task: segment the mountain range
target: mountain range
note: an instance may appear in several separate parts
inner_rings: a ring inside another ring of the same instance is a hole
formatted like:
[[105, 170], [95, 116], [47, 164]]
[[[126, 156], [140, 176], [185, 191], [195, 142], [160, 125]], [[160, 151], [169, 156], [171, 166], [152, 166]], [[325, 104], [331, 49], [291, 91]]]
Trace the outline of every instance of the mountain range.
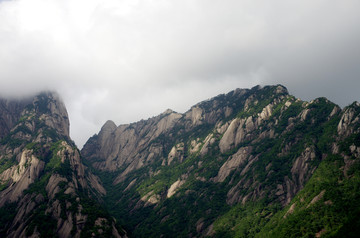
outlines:
[[43, 92], [35, 96], [19, 100], [0, 99], [0, 236], [9, 237], [357, 237], [360, 231], [360, 103], [355, 102], [343, 109], [325, 98], [318, 98], [309, 102], [301, 100], [289, 94], [287, 89], [281, 85], [237, 89], [196, 104], [184, 113], [177, 113], [169, 109], [157, 116], [129, 124], [117, 126], [111, 119], [105, 123], [98, 133], [91, 137], [80, 151], [69, 136], [69, 121], [66, 109], [59, 95], [53, 92]]

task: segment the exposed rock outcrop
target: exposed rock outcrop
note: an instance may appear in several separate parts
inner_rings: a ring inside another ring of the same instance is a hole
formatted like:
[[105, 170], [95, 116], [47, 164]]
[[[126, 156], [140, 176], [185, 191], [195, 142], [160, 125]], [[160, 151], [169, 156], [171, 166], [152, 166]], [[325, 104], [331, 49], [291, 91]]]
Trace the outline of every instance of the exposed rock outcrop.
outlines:
[[173, 196], [176, 192], [186, 181], [184, 180], [178, 180], [172, 184], [167, 192], [167, 198], [169, 198]]
[[345, 108], [337, 128], [338, 134], [342, 136], [348, 136], [353, 133], [354, 133], [354, 127], [355, 125], [360, 123], [360, 115], [359, 117], [360, 103], [358, 102], [354, 102], [353, 104], [346, 108]]
[[213, 179], [213, 181], [218, 182], [223, 182], [229, 175], [232, 171], [238, 168], [244, 164], [249, 156], [251, 151], [251, 147], [242, 147], [225, 162], [220, 169], [217, 176]]

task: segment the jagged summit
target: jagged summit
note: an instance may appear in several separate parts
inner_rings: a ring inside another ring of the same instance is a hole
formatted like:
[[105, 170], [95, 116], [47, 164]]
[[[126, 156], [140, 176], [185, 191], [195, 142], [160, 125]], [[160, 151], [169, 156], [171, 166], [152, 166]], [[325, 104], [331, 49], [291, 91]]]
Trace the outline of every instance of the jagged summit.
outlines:
[[102, 126], [101, 131], [109, 131], [111, 132], [115, 130], [117, 126], [116, 125], [112, 120], [107, 120], [105, 124]]
[[63, 135], [69, 138], [69, 126], [70, 124], [67, 111], [65, 105], [59, 95], [55, 92], [47, 91], [48, 92], [43, 92], [36, 96], [35, 97], [33, 102], [36, 112], [44, 114], [40, 117], [44, 119], [46, 125], [53, 128]]
[[[142, 157], [147, 157], [151, 154], [159, 156], [160, 147], [154, 151], [147, 149], [154, 139], [162, 135], [168, 134], [170, 138], [177, 137], [172, 131], [184, 127], [176, 133], [183, 133], [186, 131], [190, 131], [196, 127], [208, 125], [214, 126], [222, 120], [228, 120], [234, 117], [243, 109], [255, 115], [260, 114], [263, 118], [272, 113], [269, 107], [263, 112], [264, 103], [277, 103], [289, 97], [287, 88], [281, 85], [269, 86], [263, 87], [259, 85], [249, 89], [236, 89], [226, 94], [222, 94], [194, 105], [185, 114], [177, 113], [169, 109], [157, 116], [144, 120], [126, 125], [121, 125], [116, 128], [115, 123], [108, 121], [104, 124], [99, 133], [90, 139], [84, 146], [82, 150], [82, 154], [89, 159], [93, 158], [97, 161], [93, 164], [96, 168], [113, 171], [124, 165], [133, 164], [126, 169], [123, 175], [120, 175], [118, 180], [134, 169], [145, 166], [144, 160], [138, 160], [138, 151], [147, 151]], [[102, 161], [102, 158], [109, 158], [109, 160]]]
[[162, 113], [159, 115], [165, 115], [175, 113], [177, 113], [171, 109], [167, 109]]
[[109, 234], [115, 237], [121, 237], [115, 227], [115, 222], [99, 204], [97, 198], [107, 193], [99, 182], [98, 178], [86, 169], [82, 162], [79, 151], [69, 136], [69, 120], [65, 106], [58, 94], [53, 92], [44, 92], [23, 101], [3, 101], [0, 116], [3, 122], [0, 126], [4, 135], [0, 143], [0, 237], [89, 237], [93, 234]]
[[28, 97], [24, 99], [15, 99], [11, 100], [7, 99], [0, 99], [0, 138], [6, 135], [15, 125], [21, 118], [23, 122], [24, 121], [36, 115], [48, 126], [55, 130], [56, 130], [64, 136], [69, 138], [69, 121], [67, 111], [65, 106], [59, 95], [56, 92], [46, 91], [38, 94], [34, 96]]
[[[329, 180], [327, 166], [340, 173], [329, 177], [349, 183], [341, 174], [353, 173], [356, 159], [360, 156], [360, 144], [350, 138], [359, 138], [360, 112], [354, 105], [343, 110], [325, 98], [318, 98], [310, 102], [303, 101], [292, 96], [283, 85], [258, 86], [248, 89], [236, 89], [226, 94], [222, 94], [196, 104], [183, 114], [167, 111], [158, 116], [127, 125], [120, 125], [110, 133], [105, 133], [104, 126], [99, 134], [89, 139], [82, 150], [82, 155], [106, 183], [105, 188], [108, 192], [104, 198], [110, 211], [137, 237], [170, 237], [174, 235], [181, 237], [286, 237], [293, 233], [299, 236], [319, 236], [320, 233], [333, 232], [344, 224], [338, 220], [340, 215], [332, 213], [331, 217], [322, 218], [320, 215], [333, 210], [328, 206], [340, 207], [344, 206], [334, 196], [334, 190], [338, 194], [344, 193], [341, 187], [332, 185], [324, 187]], [[317, 228], [302, 223], [313, 219], [319, 220]], [[336, 228], [328, 228], [327, 223], [330, 218]], [[357, 210], [353, 208], [351, 217], [359, 216]], [[354, 184], [360, 184], [360, 178], [356, 177]], [[296, 224], [301, 224], [300, 228], [291, 223], [296, 218]], [[286, 233], [289, 229], [292, 233]]]

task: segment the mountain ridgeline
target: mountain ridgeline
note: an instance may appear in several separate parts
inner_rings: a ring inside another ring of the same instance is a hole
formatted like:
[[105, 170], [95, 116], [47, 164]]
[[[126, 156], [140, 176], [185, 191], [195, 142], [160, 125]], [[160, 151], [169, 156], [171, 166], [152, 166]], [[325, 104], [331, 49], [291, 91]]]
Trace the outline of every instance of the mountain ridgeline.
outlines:
[[80, 152], [69, 137], [69, 123], [65, 107], [56, 93], [42, 93], [32, 98], [16, 101], [0, 100], [0, 236], [17, 237], [357, 237], [360, 231], [360, 105], [357, 101], [343, 109], [325, 98], [318, 98], [310, 102], [303, 101], [290, 95], [283, 85], [238, 89], [199, 103], [183, 114], [168, 110], [158, 116], [126, 125], [117, 126], [113, 121], [107, 121], [98, 133], [90, 138]]
[[87, 170], [81, 160], [79, 151], [69, 137], [69, 122], [67, 113], [64, 105], [56, 93], [46, 92], [31, 98], [16, 101], [0, 100], [0, 130], [1, 134], [0, 149], [0, 237], [111, 237], [121, 237], [120, 233], [125, 234], [116, 228], [115, 221], [99, 202], [99, 197], [105, 195], [105, 190], [100, 184], [98, 178]]

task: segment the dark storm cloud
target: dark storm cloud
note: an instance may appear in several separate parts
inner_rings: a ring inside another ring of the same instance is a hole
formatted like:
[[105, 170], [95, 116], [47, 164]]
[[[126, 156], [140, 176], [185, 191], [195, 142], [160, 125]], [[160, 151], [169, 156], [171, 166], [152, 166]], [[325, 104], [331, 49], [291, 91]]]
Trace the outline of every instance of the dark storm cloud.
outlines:
[[320, 96], [325, 96], [342, 106], [358, 100], [360, 49], [360, 2], [356, 0], [337, 1], [323, 0], [288, 1], [284, 0], [265, 1], [255, 0], [185, 0], [181, 1], [161, 0], [154, 1], [144, 0], [14, 0], [0, 2], [0, 93], [5, 96], [20, 96], [46, 89], [57, 90], [63, 97], [70, 113], [72, 137], [81, 146], [87, 138], [97, 131], [107, 119], [112, 119], [118, 123], [126, 123], [156, 115], [168, 108], [183, 112], [196, 102], [239, 87], [251, 87], [257, 84], [285, 84], [290, 92], [305, 100], [310, 100]]

